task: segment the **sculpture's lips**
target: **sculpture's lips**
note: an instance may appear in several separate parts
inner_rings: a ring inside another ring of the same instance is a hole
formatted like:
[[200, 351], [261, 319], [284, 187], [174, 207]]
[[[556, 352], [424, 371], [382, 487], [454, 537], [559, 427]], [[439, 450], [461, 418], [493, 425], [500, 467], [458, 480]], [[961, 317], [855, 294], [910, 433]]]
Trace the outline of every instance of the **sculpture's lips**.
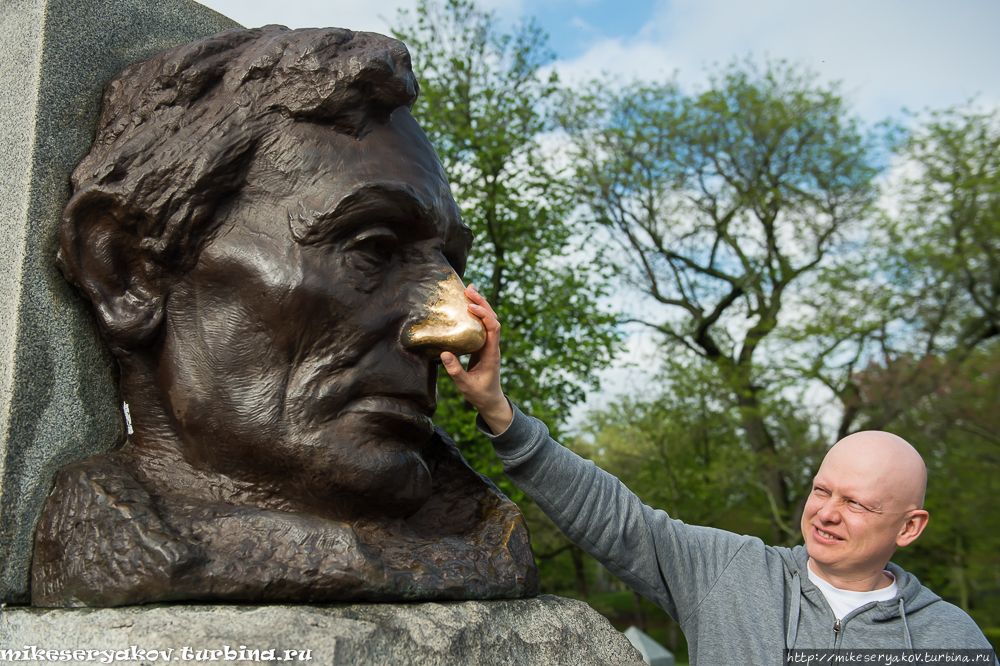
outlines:
[[401, 427], [415, 431], [427, 437], [433, 433], [433, 423], [430, 417], [413, 401], [404, 399], [382, 396], [369, 396], [357, 400], [351, 403], [343, 410], [342, 414], [351, 413], [374, 416], [379, 420], [391, 422], [395, 428]]

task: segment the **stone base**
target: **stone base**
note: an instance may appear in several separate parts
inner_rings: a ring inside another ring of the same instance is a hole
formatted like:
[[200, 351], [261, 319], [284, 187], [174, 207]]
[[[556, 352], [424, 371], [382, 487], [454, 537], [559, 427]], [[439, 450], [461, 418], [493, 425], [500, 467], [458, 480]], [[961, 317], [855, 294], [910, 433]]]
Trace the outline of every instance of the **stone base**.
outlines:
[[93, 143], [104, 86], [121, 70], [168, 48], [237, 26], [235, 22], [191, 0], [0, 0], [0, 603], [28, 603], [34, 529], [59, 467], [119, 447], [125, 435], [118, 388], [118, 366], [100, 337], [90, 308], [54, 266], [61, 216], [70, 194], [70, 174]]
[[300, 661], [315, 664], [501, 665], [508, 664], [587, 666], [618, 664], [643, 665], [641, 655], [607, 620], [583, 602], [547, 595], [535, 598], [504, 601], [477, 601], [436, 603], [286, 606], [163, 605], [105, 609], [67, 609], [47, 610], [17, 607], [0, 610], [0, 662], [24, 658], [3, 653], [7, 650], [29, 650], [28, 661], [40, 662], [36, 652], [46, 651], [45, 659], [72, 657], [60, 663], [91, 664], [112, 663], [108, 655], [85, 651], [112, 651], [113, 663], [152, 664], [167, 661], [189, 662], [214, 660], [227, 663], [246, 663]]

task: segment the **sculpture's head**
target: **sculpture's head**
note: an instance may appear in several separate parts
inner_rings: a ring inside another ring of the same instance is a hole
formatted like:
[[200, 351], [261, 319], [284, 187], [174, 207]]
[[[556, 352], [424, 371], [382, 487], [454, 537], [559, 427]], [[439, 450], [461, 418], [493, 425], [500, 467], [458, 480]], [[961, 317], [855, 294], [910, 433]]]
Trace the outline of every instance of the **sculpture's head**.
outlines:
[[347, 514], [384, 513], [406, 516], [419, 508], [430, 494], [431, 477], [420, 451], [432, 434], [437, 354], [444, 347], [463, 354], [482, 346], [482, 329], [465, 311], [461, 281], [472, 236], [460, 217], [439, 158], [409, 112], [418, 90], [404, 45], [379, 35], [332, 29], [291, 31], [271, 25], [263, 29], [231, 31], [168, 51], [123, 72], [108, 87], [93, 149], [73, 174], [74, 193], [64, 213], [58, 262], [65, 275], [93, 302], [103, 335], [122, 365], [123, 399], [129, 403], [138, 451], [178, 450], [186, 465], [276, 493], [338, 503]]

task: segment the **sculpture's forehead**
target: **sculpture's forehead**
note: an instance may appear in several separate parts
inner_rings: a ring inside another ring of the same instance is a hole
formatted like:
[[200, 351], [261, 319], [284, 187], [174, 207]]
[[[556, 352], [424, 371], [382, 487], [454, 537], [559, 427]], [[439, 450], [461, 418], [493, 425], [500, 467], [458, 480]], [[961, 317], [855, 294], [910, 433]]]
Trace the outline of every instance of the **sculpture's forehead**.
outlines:
[[324, 126], [306, 123], [294, 123], [257, 159], [263, 168], [258, 171], [260, 182], [256, 184], [254, 172], [247, 178], [252, 188], [267, 188], [275, 173], [282, 174], [283, 183], [275, 184], [270, 194], [284, 200], [291, 216], [301, 218], [304, 242], [313, 236], [326, 235], [339, 226], [351, 225], [360, 217], [386, 216], [386, 221], [410, 224], [421, 235], [436, 234], [443, 238], [467, 235], [441, 163], [429, 141], [406, 109], [397, 109], [386, 123], [373, 123], [361, 137], [345, 135]]

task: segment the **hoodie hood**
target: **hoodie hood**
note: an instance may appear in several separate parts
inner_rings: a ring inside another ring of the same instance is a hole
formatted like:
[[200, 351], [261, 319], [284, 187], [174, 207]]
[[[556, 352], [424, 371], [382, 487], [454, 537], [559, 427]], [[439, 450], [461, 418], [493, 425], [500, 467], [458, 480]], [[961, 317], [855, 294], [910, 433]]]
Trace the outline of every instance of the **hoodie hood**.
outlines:
[[[878, 602], [870, 611], [872, 621], [882, 621], [900, 617], [903, 612], [910, 614], [936, 602], [941, 601], [940, 597], [922, 585], [916, 576], [907, 572], [890, 561], [885, 568], [895, 577], [898, 589], [897, 596], [892, 599]], [[781, 549], [782, 558], [793, 575], [797, 573], [803, 588], [811, 588], [822, 594], [808, 579], [808, 552], [804, 546], [798, 546], [790, 550]], [[901, 610], [900, 600], [904, 606]]]
[[[890, 561], [885, 567], [895, 578], [898, 592], [894, 598], [861, 607], [844, 618], [844, 622], [858, 623], [874, 625], [897, 619], [901, 620], [901, 647], [913, 649], [913, 634], [907, 617], [941, 600], [941, 598], [923, 586], [915, 576], [906, 572]], [[782, 559], [791, 574], [793, 588], [799, 590], [799, 595], [791, 600], [793, 606], [790, 610], [790, 623], [786, 637], [786, 647], [793, 648], [798, 635], [797, 623], [801, 612], [802, 594], [815, 599], [824, 597], [823, 593], [809, 580], [808, 569], [809, 556], [804, 545], [790, 550], [781, 550]]]

